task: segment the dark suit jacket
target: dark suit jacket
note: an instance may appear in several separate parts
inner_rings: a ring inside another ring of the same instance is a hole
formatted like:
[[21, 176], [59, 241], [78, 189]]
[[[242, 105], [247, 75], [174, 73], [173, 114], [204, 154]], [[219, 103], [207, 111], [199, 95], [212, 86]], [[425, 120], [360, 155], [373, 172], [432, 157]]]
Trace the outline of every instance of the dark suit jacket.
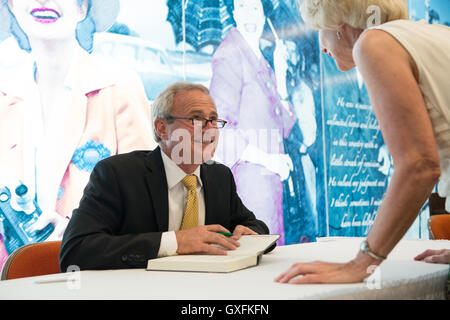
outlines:
[[[159, 250], [162, 232], [168, 231], [168, 191], [165, 171], [159, 147], [152, 151], [139, 151], [113, 156], [101, 161], [95, 166], [78, 207], [74, 212], [63, 236], [60, 254], [60, 271], [65, 272], [70, 265], [76, 265], [81, 269], [108, 269], [145, 268], [148, 259], [156, 258]], [[221, 164], [202, 164], [200, 172], [204, 190], [205, 202], [205, 224], [220, 224], [232, 232], [237, 225], [244, 225], [261, 234], [266, 234], [270, 231], [263, 222], [256, 219], [254, 214], [245, 207], [237, 194], [234, 179], [229, 168]]]

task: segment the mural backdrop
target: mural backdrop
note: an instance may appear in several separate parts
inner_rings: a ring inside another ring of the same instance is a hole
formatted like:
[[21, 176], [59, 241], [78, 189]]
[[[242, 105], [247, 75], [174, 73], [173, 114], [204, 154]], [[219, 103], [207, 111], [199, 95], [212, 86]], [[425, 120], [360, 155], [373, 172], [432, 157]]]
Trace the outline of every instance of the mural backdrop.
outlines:
[[[235, 175], [238, 192], [246, 205], [276, 233], [282, 234], [278, 244], [309, 242], [325, 236], [365, 236], [370, 229], [392, 173], [391, 159], [374, 116], [364, 83], [356, 69], [347, 73], [340, 72], [331, 58], [320, 53], [317, 33], [304, 25], [295, 0], [120, 0], [54, 0], [51, 8], [32, 8], [34, 1], [8, 1], [0, 0], [0, 265], [18, 247], [29, 243], [61, 238], [72, 211], [76, 207], [93, 166], [102, 158], [136, 149], [150, 149], [155, 146], [149, 121], [149, 107], [160, 91], [174, 81], [185, 80], [201, 83], [210, 88], [220, 116], [229, 122], [222, 132], [216, 158], [230, 167]], [[409, 0], [411, 19], [449, 25], [448, 0]], [[429, 215], [426, 205], [406, 236], [427, 239], [426, 221]], [[115, 92], [119, 84], [123, 90]]]

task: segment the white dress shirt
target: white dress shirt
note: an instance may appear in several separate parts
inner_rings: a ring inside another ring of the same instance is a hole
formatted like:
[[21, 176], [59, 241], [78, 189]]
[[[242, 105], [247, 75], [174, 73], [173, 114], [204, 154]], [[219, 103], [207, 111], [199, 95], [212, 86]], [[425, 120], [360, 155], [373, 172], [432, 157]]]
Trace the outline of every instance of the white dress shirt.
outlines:
[[[183, 184], [182, 180], [187, 174], [172, 161], [161, 149], [161, 153], [166, 175], [168, 191], [168, 205], [169, 215], [167, 232], [163, 232], [161, 240], [160, 248], [158, 253], [158, 257], [173, 255], [175, 255], [178, 248], [175, 233], [175, 231], [179, 230], [181, 225], [187, 200], [188, 189]], [[198, 220], [199, 225], [205, 225], [205, 210], [204, 193], [200, 176], [200, 165], [193, 173], [197, 178], [197, 185], [196, 189], [198, 198], [198, 215], [199, 213]]]

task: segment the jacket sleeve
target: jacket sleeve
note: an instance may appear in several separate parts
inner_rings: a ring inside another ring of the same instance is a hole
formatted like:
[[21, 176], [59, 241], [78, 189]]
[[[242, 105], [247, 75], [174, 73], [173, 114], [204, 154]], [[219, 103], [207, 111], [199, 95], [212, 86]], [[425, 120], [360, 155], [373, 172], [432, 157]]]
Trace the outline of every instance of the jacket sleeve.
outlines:
[[81, 270], [90, 269], [103, 269], [144, 268], [148, 260], [156, 257], [160, 246], [161, 232], [133, 233], [124, 233], [120, 232], [125, 215], [122, 195], [119, 186], [119, 182], [115, 174], [113, 166], [108, 163], [108, 158], [96, 164], [84, 192], [79, 207], [75, 209], [63, 236], [60, 253], [60, 269], [64, 273], [70, 265], [78, 266]]

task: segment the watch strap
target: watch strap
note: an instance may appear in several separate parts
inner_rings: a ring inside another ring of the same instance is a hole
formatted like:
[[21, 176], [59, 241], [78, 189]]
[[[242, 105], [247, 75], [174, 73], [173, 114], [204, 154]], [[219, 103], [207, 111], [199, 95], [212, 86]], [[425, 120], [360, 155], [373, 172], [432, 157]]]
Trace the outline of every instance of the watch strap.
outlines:
[[368, 244], [367, 239], [366, 239], [361, 243], [360, 250], [361, 251], [366, 254], [370, 256], [375, 259], [382, 261], [386, 259], [386, 257], [380, 256], [371, 251], [371, 250]]

